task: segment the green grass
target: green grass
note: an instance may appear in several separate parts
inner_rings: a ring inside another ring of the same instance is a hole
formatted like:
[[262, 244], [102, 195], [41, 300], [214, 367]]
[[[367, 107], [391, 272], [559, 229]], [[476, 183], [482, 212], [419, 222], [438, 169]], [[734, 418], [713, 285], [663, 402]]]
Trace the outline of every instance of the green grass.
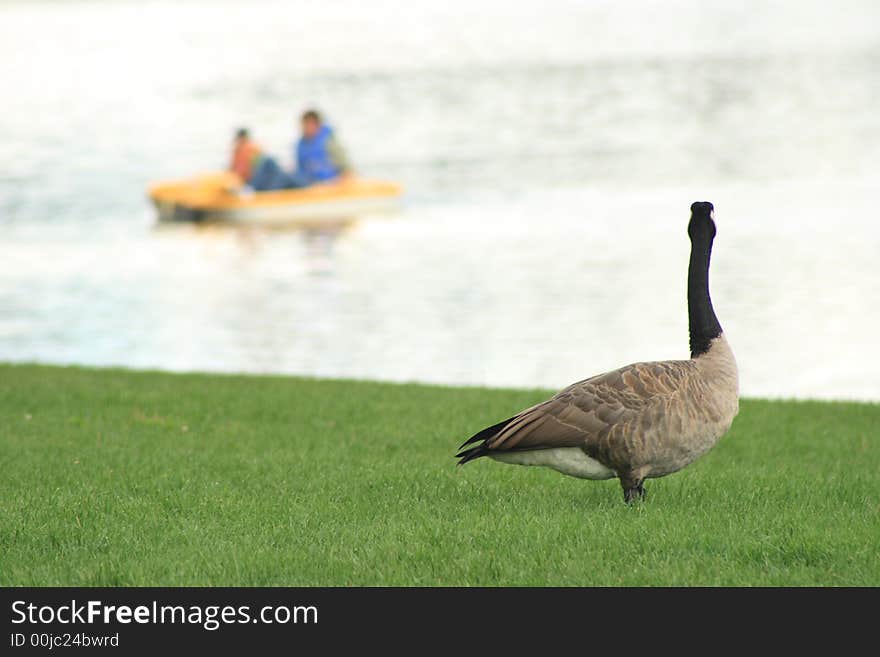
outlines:
[[515, 467], [482, 459], [464, 468], [455, 468], [452, 452], [469, 433], [546, 397], [546, 391], [485, 390], [261, 377], [186, 375], [28, 366], [0, 366], [0, 585], [880, 585], [880, 405], [745, 400], [729, 435], [709, 454], [679, 474], [648, 482], [649, 501], [631, 508], [624, 505], [618, 482], [583, 482], [544, 469]]

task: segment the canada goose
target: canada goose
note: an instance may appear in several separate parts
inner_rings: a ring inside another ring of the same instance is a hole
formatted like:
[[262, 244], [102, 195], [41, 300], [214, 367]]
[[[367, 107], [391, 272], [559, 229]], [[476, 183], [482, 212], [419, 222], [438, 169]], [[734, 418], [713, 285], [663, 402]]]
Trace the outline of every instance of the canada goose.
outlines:
[[735, 359], [713, 310], [708, 288], [708, 274], [712, 244], [716, 233], [713, 204], [707, 202], [693, 203], [688, 229], [691, 245], [687, 290], [691, 359], [637, 363], [573, 384], [546, 401], [479, 432], [464, 442], [457, 456], [460, 466], [483, 455], [511, 464], [545, 466], [574, 477], [589, 479], [619, 478], [627, 503], [644, 496], [643, 481], [677, 472], [708, 451], [727, 432], [738, 411], [738, 374]]

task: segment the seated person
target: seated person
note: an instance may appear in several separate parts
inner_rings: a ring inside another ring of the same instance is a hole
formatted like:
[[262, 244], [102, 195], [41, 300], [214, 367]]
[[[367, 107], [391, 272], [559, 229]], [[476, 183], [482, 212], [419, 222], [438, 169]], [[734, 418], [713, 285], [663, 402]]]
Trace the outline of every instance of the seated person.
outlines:
[[239, 192], [246, 195], [254, 191], [270, 191], [291, 188], [297, 186], [292, 177], [280, 167], [275, 159], [262, 153], [261, 150], [251, 138], [249, 132], [246, 128], [241, 128], [235, 134], [232, 158], [228, 169], [236, 174], [241, 180], [244, 186]]
[[302, 135], [295, 145], [294, 156], [297, 167], [293, 174], [284, 171], [274, 158], [262, 154], [249, 138], [247, 131], [243, 129], [236, 134], [236, 146], [231, 167], [252, 191], [269, 191], [305, 187], [318, 183], [331, 182], [351, 175], [351, 167], [345, 152], [336, 138], [332, 128], [323, 122], [318, 112], [309, 109], [301, 117]]
[[294, 147], [294, 157], [297, 167], [293, 177], [294, 185], [300, 187], [325, 182], [333, 181], [351, 174], [351, 167], [345, 152], [330, 126], [324, 123], [319, 113], [314, 110], [308, 110], [301, 117], [301, 136]]
[[241, 179], [243, 183], [248, 183], [251, 179], [254, 171], [259, 162], [261, 155], [260, 149], [255, 142], [251, 140], [249, 132], [246, 128], [241, 128], [236, 131], [233, 143], [233, 151], [229, 167], [229, 171], [233, 172]]

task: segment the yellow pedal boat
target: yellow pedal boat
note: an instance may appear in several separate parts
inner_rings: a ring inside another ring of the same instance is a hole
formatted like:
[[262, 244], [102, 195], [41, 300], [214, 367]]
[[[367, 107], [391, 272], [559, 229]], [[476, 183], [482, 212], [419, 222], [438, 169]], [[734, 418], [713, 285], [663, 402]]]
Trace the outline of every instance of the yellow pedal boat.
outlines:
[[242, 186], [236, 175], [228, 171], [200, 175], [192, 178], [155, 184], [147, 192], [157, 209], [159, 222], [224, 222], [254, 224], [313, 224], [333, 223], [396, 209], [403, 189], [395, 183], [376, 180], [352, 178], [305, 188], [241, 194], [236, 191]]

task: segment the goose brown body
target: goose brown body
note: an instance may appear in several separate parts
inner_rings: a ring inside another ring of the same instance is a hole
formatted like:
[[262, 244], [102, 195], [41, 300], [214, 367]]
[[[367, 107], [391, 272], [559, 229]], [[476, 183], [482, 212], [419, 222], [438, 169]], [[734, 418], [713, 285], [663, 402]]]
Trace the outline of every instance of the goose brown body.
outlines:
[[688, 285], [692, 359], [637, 363], [572, 384], [549, 399], [474, 435], [461, 446], [475, 445], [458, 453], [461, 465], [484, 455], [509, 463], [547, 466], [573, 476], [594, 479], [619, 477], [627, 500], [643, 495], [643, 479], [661, 477], [680, 470], [711, 449], [728, 430], [738, 410], [738, 374], [734, 355], [715, 317], [708, 294], [708, 268], [714, 229], [711, 203], [692, 205], [692, 254]]

